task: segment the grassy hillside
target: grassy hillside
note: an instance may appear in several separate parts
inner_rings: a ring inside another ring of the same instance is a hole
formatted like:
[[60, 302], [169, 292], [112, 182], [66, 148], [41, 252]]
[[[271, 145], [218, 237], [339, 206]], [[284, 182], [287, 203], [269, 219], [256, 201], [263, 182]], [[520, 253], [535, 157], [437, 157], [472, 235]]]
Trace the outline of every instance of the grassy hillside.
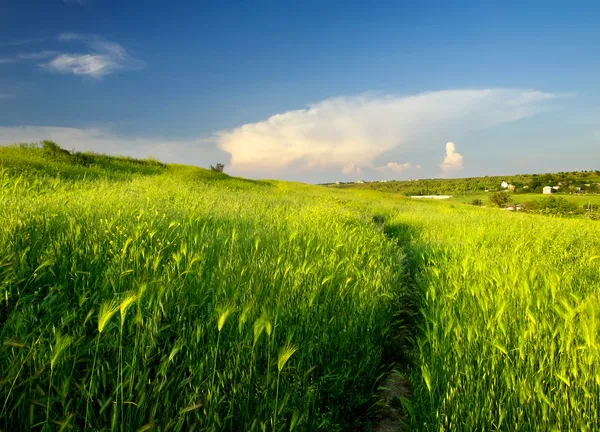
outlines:
[[[26, 145], [0, 149], [0, 341], [0, 429], [33, 428], [72, 430], [276, 430], [328, 431], [365, 429], [380, 411], [391, 411], [395, 422], [408, 430], [553, 430], [590, 430], [598, 427], [600, 380], [599, 332], [600, 248], [597, 222], [549, 218], [444, 202], [427, 203], [369, 190], [345, 190], [274, 181], [250, 181], [191, 167], [89, 154], [85, 157]], [[377, 391], [392, 365], [409, 380], [384, 408], [377, 402]]]
[[2, 290], [0, 380], [1, 423], [9, 430], [16, 426], [68, 425], [104, 429], [121, 423], [123, 430], [154, 427], [183, 430], [194, 426], [219, 430], [336, 430], [354, 420], [355, 412], [370, 406], [381, 369], [381, 351], [400, 296], [400, 253], [375, 225], [358, 209], [341, 205], [338, 199], [302, 185], [246, 181], [192, 167], [148, 165], [139, 161], [95, 159], [85, 167], [35, 148], [2, 148], [0, 153], [2, 193], [0, 247], [0, 286]]

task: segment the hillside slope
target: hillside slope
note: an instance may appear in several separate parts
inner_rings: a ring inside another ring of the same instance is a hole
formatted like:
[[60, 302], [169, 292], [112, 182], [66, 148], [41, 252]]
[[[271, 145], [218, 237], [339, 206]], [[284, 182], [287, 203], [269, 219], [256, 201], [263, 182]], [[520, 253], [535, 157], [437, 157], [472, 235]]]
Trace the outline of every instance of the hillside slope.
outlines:
[[597, 221], [550, 218], [443, 202], [416, 202], [391, 194], [365, 190], [345, 190], [274, 181], [250, 181], [191, 167], [89, 154], [84, 162], [77, 156], [30, 147], [0, 148], [0, 293], [3, 301], [0, 310], [0, 429], [40, 427], [72, 429], [177, 430], [356, 430], [365, 429], [382, 407], [375, 396], [392, 364], [411, 384], [387, 401], [398, 427], [410, 430], [536, 430], [590, 430], [598, 428], [600, 407], [600, 325], [600, 243]]
[[396, 248], [360, 210], [347, 207], [316, 187], [239, 179], [197, 168], [90, 155], [85, 166], [72, 156], [49, 153], [39, 148], [0, 148], [0, 182], [2, 189], [0, 248], [0, 284], [3, 300], [0, 337], [5, 343], [0, 352], [2, 422], [9, 429], [15, 424], [31, 426], [61, 422], [104, 429], [116, 422], [131, 431], [151, 425], [185, 430], [193, 425], [238, 431], [296, 427], [305, 430], [333, 430], [354, 421], [354, 412], [371, 404], [380, 367], [382, 346], [399, 298], [400, 257]]

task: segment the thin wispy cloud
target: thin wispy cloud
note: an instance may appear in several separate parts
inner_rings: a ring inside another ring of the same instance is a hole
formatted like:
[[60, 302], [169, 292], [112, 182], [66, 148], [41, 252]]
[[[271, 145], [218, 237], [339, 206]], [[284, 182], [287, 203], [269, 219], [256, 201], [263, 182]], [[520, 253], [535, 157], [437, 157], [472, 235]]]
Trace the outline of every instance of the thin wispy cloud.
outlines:
[[137, 70], [145, 67], [145, 63], [131, 56], [123, 46], [115, 42], [109, 41], [99, 36], [93, 35], [85, 35], [74, 33], [64, 33], [59, 36], [59, 40], [66, 42], [74, 41], [82, 43], [87, 46], [89, 52], [83, 53], [61, 53], [48, 62], [42, 65], [46, 69], [63, 74], [83, 75], [98, 78], [108, 75], [120, 70]]
[[8, 47], [21, 46], [34, 43], [42, 42], [45, 39], [41, 38], [28, 38], [26, 39], [22, 39], [7, 41], [0, 42], [0, 47]]
[[419, 165], [414, 165], [408, 162], [402, 163], [390, 162], [382, 166], [378, 166], [376, 169], [386, 177], [394, 177], [414, 169], [419, 169], [422, 167]]
[[0, 64], [6, 64], [17, 63], [23, 61], [36, 60], [40, 60], [48, 58], [57, 55], [57, 51], [43, 50], [44, 51], [32, 52], [25, 52], [19, 53], [9, 57], [4, 57], [0, 58]]
[[58, 51], [48, 50], [42, 50], [44, 51], [35, 52], [19, 53], [17, 56], [18, 59], [23, 60], [40, 60], [48, 58], [56, 55]]
[[455, 172], [459, 172], [463, 170], [463, 156], [456, 151], [456, 145], [452, 142], [448, 142], [446, 145], [446, 152], [444, 162], [439, 166], [444, 174], [449, 174]]
[[5, 64], [18, 63], [22, 61], [33, 60], [42, 60], [56, 55], [58, 53], [55, 51], [51, 51], [45, 50], [47, 51], [29, 52], [25, 52], [16, 54], [10, 57], [0, 57], [0, 64]]
[[[549, 108], [549, 104], [557, 95], [534, 90], [497, 88], [477, 90], [452, 90], [424, 93], [413, 96], [375, 95], [364, 95], [332, 98], [310, 105], [306, 108], [274, 115], [266, 120], [219, 132], [215, 135], [219, 148], [231, 154], [231, 167], [234, 172], [245, 175], [280, 173], [289, 167], [309, 171], [315, 169], [336, 169], [347, 175], [357, 175], [357, 167], [362, 170], [376, 168], [374, 161], [388, 151], [435, 150], [435, 144], [441, 137], [489, 127], [525, 118]], [[393, 165], [387, 169], [402, 169]]]
[[[58, 40], [64, 44], [71, 43], [80, 44], [79, 52], [65, 52], [61, 50], [44, 50], [33, 52], [21, 52], [8, 56], [0, 57], [0, 64], [11, 64], [29, 61], [49, 60], [38, 65], [44, 69], [61, 74], [69, 74], [99, 78], [123, 70], [138, 70], [145, 67], [145, 63], [131, 56], [125, 48], [118, 43], [110, 41], [96, 35], [86, 35], [74, 33], [64, 33], [59, 35]], [[81, 53], [81, 47], [86, 47], [85, 51]]]

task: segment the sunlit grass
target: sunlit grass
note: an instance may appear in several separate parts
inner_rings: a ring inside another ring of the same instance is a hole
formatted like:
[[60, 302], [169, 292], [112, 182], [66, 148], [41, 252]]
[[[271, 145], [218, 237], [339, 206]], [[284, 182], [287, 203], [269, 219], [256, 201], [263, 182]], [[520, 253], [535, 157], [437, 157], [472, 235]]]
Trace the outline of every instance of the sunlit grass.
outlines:
[[[349, 429], [361, 421], [355, 415], [371, 408], [385, 368], [383, 352], [399, 327], [408, 337], [410, 363], [401, 365], [411, 377], [411, 400], [402, 398], [408, 430], [588, 430], [598, 428], [600, 384], [599, 335], [600, 249], [599, 222], [504, 212], [445, 202], [426, 203], [366, 190], [343, 190], [272, 181], [250, 181], [191, 167], [136, 162], [98, 158], [97, 165], [83, 167], [46, 157], [36, 149], [1, 148], [0, 159], [0, 427], [7, 430], [35, 428], [73, 430], [185, 430], [304, 431]], [[409, 317], [409, 323], [396, 322], [398, 315]]]
[[415, 399], [412, 404], [419, 410], [412, 427], [426, 430], [518, 430], [578, 430], [593, 430], [597, 428], [600, 405], [600, 365], [598, 316], [600, 312], [600, 241], [598, 221], [551, 219], [546, 217], [478, 209], [460, 205], [414, 203], [399, 210], [390, 222], [390, 228], [406, 234], [408, 250], [421, 303], [422, 324], [417, 332], [414, 372]]
[[252, 182], [189, 167], [170, 166], [150, 175], [132, 170], [125, 176], [111, 176], [109, 167], [96, 167], [98, 176], [61, 176], [62, 164], [50, 160], [51, 169], [18, 158], [18, 149], [10, 149], [10, 157], [1, 158], [2, 205], [0, 211], [0, 289], [2, 299], [0, 365], [0, 424], [12, 431], [13, 426], [57, 428], [132, 430], [154, 427], [166, 430], [187, 430], [192, 426], [222, 430], [338, 430], [354, 421], [353, 409], [370, 405], [381, 369], [381, 350], [401, 292], [399, 251], [362, 210], [345, 206], [318, 188], [267, 182]]

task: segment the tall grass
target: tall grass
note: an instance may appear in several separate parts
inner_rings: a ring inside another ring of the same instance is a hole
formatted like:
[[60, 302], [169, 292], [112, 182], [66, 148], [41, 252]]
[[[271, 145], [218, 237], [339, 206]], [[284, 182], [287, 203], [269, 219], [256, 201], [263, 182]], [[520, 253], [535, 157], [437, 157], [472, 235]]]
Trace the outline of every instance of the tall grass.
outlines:
[[499, 210], [487, 210], [456, 206], [412, 203], [402, 206], [390, 222], [390, 230], [404, 239], [421, 304], [422, 323], [416, 337], [413, 382], [415, 389], [413, 404], [418, 411], [410, 424], [414, 430], [594, 430], [599, 428], [600, 392], [599, 317], [600, 311], [600, 236], [597, 222], [553, 219], [530, 215], [508, 215]]
[[349, 208], [319, 189], [288, 184], [245, 181], [198, 169], [172, 165], [149, 174], [133, 163], [125, 177], [109, 166], [85, 167], [98, 175], [73, 175], [71, 164], [40, 155], [27, 159], [35, 149], [0, 149], [0, 291], [2, 302], [0, 321], [0, 427], [9, 430], [33, 427], [98, 430], [189, 430], [342, 430], [355, 421], [354, 410], [370, 405], [381, 369], [381, 350], [400, 295], [400, 252], [359, 208]]
[[[332, 431], [356, 428], [356, 414], [370, 408], [385, 365], [383, 351], [397, 331], [412, 342], [408, 365], [412, 388], [411, 401], [402, 396], [407, 430], [593, 430], [599, 428], [600, 390], [600, 354], [599, 349], [600, 235], [595, 221], [556, 219], [446, 203], [421, 203], [371, 191], [322, 188], [290, 183], [249, 181], [186, 166], [148, 164], [118, 158], [113, 171], [110, 158], [82, 167], [67, 159], [48, 158], [39, 148], [0, 148], [0, 372], [0, 429], [27, 428], [109, 430], [159, 430]], [[397, 323], [399, 314], [409, 319]]]

